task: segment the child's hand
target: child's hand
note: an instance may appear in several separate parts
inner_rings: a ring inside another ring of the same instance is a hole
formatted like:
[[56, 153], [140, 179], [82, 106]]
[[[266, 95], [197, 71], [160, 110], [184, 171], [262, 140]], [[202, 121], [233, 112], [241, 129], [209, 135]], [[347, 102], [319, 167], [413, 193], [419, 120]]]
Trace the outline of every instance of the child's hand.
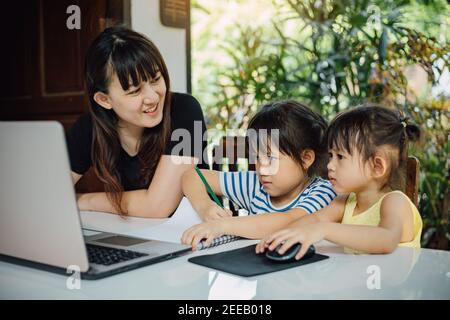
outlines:
[[301, 249], [294, 258], [297, 260], [301, 259], [307, 251], [309, 246], [323, 239], [324, 239], [324, 230], [322, 223], [314, 223], [316, 224], [301, 225], [294, 228], [289, 228], [281, 230], [268, 237], [264, 241], [264, 243], [261, 242], [258, 249], [267, 248], [272, 251], [281, 243], [283, 243], [281, 247], [278, 252], [281, 254], [283, 254], [293, 245], [297, 243], [302, 243]]
[[268, 240], [270, 236], [268, 236], [260, 240], [260, 242], [256, 245], [255, 250], [256, 254], [263, 253], [269, 247], [270, 243], [269, 244]]
[[198, 245], [201, 240], [205, 239], [204, 244], [207, 248], [211, 244], [214, 238], [222, 236], [224, 233], [223, 220], [217, 220], [215, 221], [207, 222], [196, 225], [186, 230], [183, 234], [181, 240], [183, 244], [191, 245], [193, 250], [196, 250]]
[[203, 209], [199, 210], [199, 214], [204, 221], [206, 222], [224, 218], [232, 217], [232, 211], [228, 209], [223, 209], [219, 207], [216, 203], [211, 203], [213, 204], [209, 204]]

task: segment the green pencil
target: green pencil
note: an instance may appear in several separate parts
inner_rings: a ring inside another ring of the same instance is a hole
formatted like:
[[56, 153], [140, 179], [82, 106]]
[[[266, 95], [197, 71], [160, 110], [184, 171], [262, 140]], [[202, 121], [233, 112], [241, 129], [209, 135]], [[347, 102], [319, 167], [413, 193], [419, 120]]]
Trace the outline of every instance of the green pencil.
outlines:
[[195, 169], [197, 173], [201, 179], [206, 188], [208, 192], [214, 200], [218, 206], [219, 206], [223, 209], [224, 208], [220, 201], [217, 197], [208, 183], [198, 167], [196, 165]]

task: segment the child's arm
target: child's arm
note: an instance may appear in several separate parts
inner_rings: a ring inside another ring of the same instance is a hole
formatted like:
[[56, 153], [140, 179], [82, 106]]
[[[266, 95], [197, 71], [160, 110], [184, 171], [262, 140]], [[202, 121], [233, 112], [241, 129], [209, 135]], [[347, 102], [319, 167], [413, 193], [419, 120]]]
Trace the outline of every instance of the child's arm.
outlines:
[[295, 258], [300, 259], [304, 254], [310, 245], [323, 239], [330, 241], [342, 246], [369, 253], [390, 253], [395, 249], [402, 238], [404, 219], [412, 216], [410, 205], [408, 201], [401, 194], [392, 194], [385, 197], [381, 205], [381, 214], [379, 226], [346, 225], [338, 223], [328, 222], [320, 222], [316, 224], [303, 225], [289, 231], [283, 230], [273, 236], [268, 250], [274, 250], [281, 242], [285, 242], [279, 251], [282, 254], [295, 243], [302, 242], [302, 248]]
[[287, 225], [286, 228], [274, 234], [270, 234], [261, 240], [257, 245], [255, 249], [256, 253], [261, 253], [265, 251], [270, 245], [278, 235], [283, 235], [286, 237], [294, 237], [297, 233], [297, 228], [301, 228], [302, 226], [309, 225], [317, 223], [330, 222], [340, 222], [342, 219], [344, 211], [346, 201], [348, 197], [348, 194], [341, 194], [336, 197], [329, 205], [316, 212], [317, 213], [307, 215], [300, 218]]
[[226, 234], [240, 236], [247, 238], [258, 239], [285, 226], [291, 222], [299, 218], [308, 214], [304, 209], [296, 208], [286, 212], [278, 212], [239, 217], [233, 217], [229, 219], [224, 219], [202, 223], [194, 226], [186, 230], [183, 234], [181, 242], [192, 246], [195, 251], [197, 245], [202, 239], [206, 239], [205, 243], [207, 247], [215, 237], [219, 237]]
[[[252, 239], [259, 239], [278, 230], [299, 219], [301, 220], [306, 219], [306, 223], [318, 222], [314, 216], [331, 205], [331, 204], [316, 213], [310, 214], [303, 209], [299, 208], [292, 209], [287, 212], [277, 212], [241, 217], [234, 217], [231, 219], [223, 219], [219, 221], [215, 221], [199, 224], [192, 227], [185, 231], [181, 239], [183, 243], [191, 245], [195, 248], [199, 241], [206, 238], [206, 245], [215, 238], [225, 234], [230, 235], [234, 235]], [[329, 213], [324, 213], [322, 219], [328, 219]], [[345, 204], [346, 194], [343, 201]]]
[[[194, 168], [184, 174], [182, 178], [182, 190], [184, 194], [189, 200], [194, 208], [199, 214], [203, 220], [208, 221], [226, 217], [231, 217], [232, 211], [220, 208], [215, 202], [211, 200], [205, 187], [201, 179], [198, 175]], [[219, 172], [210, 170], [201, 170], [206, 180], [215, 194], [221, 196], [222, 194], [219, 181]]]
[[300, 208], [296, 208], [286, 212], [278, 212], [240, 217], [234, 217], [231, 219], [226, 219], [195, 225], [184, 232], [182, 238], [182, 242], [193, 246], [194, 250], [199, 241], [206, 238], [206, 245], [215, 238], [225, 234], [241, 236], [246, 238], [255, 239], [260, 239], [281, 229], [291, 224], [294, 226], [299, 225], [316, 223], [322, 221], [340, 221], [342, 218], [343, 210], [348, 194], [337, 196], [328, 206], [327, 206], [315, 213], [311, 214]]

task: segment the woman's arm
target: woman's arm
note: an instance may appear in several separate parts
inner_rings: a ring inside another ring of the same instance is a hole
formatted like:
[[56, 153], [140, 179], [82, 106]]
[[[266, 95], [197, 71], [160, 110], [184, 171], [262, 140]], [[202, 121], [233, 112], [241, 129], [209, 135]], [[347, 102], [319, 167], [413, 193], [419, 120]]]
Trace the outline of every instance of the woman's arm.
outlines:
[[[194, 168], [194, 157], [187, 161], [180, 161], [180, 157], [167, 155], [163, 155], [159, 162], [153, 179], [148, 189], [129, 191], [123, 193], [122, 202], [122, 206], [128, 215], [138, 217], [166, 218], [177, 208], [182, 197], [181, 182], [182, 175], [188, 170]], [[114, 213], [118, 213], [103, 191], [99, 193], [94, 193], [82, 194], [78, 199], [78, 205], [80, 210], [89, 211], [98, 211]]]
[[[209, 221], [225, 217], [231, 217], [232, 213], [230, 210], [222, 209], [213, 201], [210, 198], [207, 190], [201, 179], [194, 168], [186, 171], [182, 178], [182, 190], [184, 194], [189, 200], [194, 208], [204, 221]], [[217, 195], [222, 196], [222, 192], [220, 187], [219, 176], [220, 172], [211, 170], [200, 170], [213, 191]]]

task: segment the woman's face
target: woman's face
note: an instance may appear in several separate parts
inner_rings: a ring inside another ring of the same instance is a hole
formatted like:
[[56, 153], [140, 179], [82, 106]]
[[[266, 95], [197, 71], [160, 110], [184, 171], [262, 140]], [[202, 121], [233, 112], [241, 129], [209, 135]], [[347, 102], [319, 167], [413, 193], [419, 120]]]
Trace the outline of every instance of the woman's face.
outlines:
[[[119, 125], [125, 127], [149, 128], [157, 126], [162, 120], [166, 90], [165, 80], [160, 72], [157, 72], [155, 77], [142, 82], [136, 87], [131, 84], [127, 91], [124, 91], [116, 74], [114, 73], [106, 95], [107, 101], [106, 108], [114, 110], [119, 119]], [[101, 104], [104, 108], [106, 104]]]

